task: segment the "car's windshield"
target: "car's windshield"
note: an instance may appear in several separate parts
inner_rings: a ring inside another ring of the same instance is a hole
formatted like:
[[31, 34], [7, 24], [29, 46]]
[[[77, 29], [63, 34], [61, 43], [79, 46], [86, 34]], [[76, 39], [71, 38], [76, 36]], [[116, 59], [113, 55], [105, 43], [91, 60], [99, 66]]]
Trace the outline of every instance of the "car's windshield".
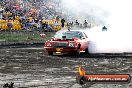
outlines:
[[67, 39], [78, 38], [82, 38], [82, 34], [83, 36], [82, 32], [78, 31], [67, 31], [63, 32], [57, 32], [55, 36], [55, 38], [63, 39], [61, 38], [65, 37]]

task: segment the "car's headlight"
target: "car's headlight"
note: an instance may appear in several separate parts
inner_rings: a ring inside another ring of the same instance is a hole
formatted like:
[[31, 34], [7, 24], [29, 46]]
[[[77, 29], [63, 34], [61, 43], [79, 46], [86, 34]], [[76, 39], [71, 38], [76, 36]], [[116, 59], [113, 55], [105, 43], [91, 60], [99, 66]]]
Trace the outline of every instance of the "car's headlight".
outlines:
[[74, 47], [74, 42], [69, 42], [69, 47]]

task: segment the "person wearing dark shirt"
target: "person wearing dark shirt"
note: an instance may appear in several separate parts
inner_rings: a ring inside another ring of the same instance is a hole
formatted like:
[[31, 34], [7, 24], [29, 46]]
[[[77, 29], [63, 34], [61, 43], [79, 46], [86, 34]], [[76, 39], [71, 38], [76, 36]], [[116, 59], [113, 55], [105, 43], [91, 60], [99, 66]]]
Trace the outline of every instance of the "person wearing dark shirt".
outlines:
[[65, 21], [64, 17], [62, 20], [61, 18], [61, 26], [64, 27]]
[[88, 24], [86, 20], [85, 21], [83, 25], [85, 29], [86, 27], [87, 29]]
[[75, 25], [79, 26], [79, 23], [76, 19]]
[[102, 29], [102, 31], [107, 31], [107, 29], [105, 25]]

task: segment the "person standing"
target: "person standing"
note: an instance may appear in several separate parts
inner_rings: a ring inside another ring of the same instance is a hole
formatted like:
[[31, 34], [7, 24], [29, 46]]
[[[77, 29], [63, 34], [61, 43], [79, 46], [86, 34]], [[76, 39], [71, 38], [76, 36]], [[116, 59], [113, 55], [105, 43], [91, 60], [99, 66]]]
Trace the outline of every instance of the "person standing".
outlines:
[[61, 27], [63, 28], [65, 24], [65, 19], [63, 19], [65, 18], [61, 19]]
[[77, 19], [75, 22], [75, 26], [78, 27], [79, 27], [79, 23]]
[[85, 21], [83, 25], [84, 28], [87, 28], [88, 27], [88, 23], [85, 19]]

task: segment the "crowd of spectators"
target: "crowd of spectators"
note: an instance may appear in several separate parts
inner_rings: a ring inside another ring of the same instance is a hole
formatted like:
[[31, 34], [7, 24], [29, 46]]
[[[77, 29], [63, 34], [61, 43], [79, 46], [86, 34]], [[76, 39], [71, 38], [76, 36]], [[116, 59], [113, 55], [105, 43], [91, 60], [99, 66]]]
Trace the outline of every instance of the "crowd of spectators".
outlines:
[[[0, 5], [0, 20], [18, 20], [20, 23], [22, 27], [20, 28], [24, 29], [28, 29], [27, 30], [32, 28], [33, 30], [35, 26], [35, 28], [40, 30], [45, 29], [49, 29], [53, 30], [52, 29], [51, 25], [47, 22], [42, 21], [44, 20], [51, 20], [55, 19], [54, 21], [54, 25], [59, 24], [58, 20], [59, 21], [60, 19], [61, 27], [64, 27], [65, 25], [65, 21], [66, 23], [65, 17], [63, 13], [60, 8], [60, 4], [61, 0], [1, 0]], [[81, 27], [81, 26], [86, 27], [87, 27], [88, 23], [87, 24], [86, 19], [84, 23], [85, 24], [79, 24], [76, 19], [76, 22], [75, 20], [74, 25]], [[67, 22], [67, 26], [73, 27], [71, 26], [73, 26], [73, 22]], [[10, 27], [10, 30], [12, 26], [11, 23], [8, 23], [11, 25], [6, 25]]]
[[[45, 24], [48, 25], [48, 23], [43, 23], [42, 20], [49, 20], [56, 19], [57, 17], [61, 18], [61, 13], [60, 11], [56, 9], [57, 7], [58, 9], [60, 0], [1, 0], [0, 5], [0, 20], [17, 20], [22, 24], [22, 28], [26, 28], [27, 30], [32, 25], [36, 24], [38, 28], [42, 28], [43, 24], [45, 27]], [[46, 27], [48, 27], [47, 25]]]
[[[57, 11], [59, 12], [56, 12], [56, 8], [59, 8], [59, 1], [61, 0], [2, 0], [0, 3], [0, 9], [1, 15], [3, 15], [3, 18], [6, 19], [14, 19], [12, 18], [16, 16], [25, 17], [30, 17], [28, 16], [39, 18], [39, 19], [44, 17], [46, 19], [52, 19], [52, 18], [57, 16], [60, 15], [59, 10]], [[0, 17], [2, 18], [2, 16]]]

